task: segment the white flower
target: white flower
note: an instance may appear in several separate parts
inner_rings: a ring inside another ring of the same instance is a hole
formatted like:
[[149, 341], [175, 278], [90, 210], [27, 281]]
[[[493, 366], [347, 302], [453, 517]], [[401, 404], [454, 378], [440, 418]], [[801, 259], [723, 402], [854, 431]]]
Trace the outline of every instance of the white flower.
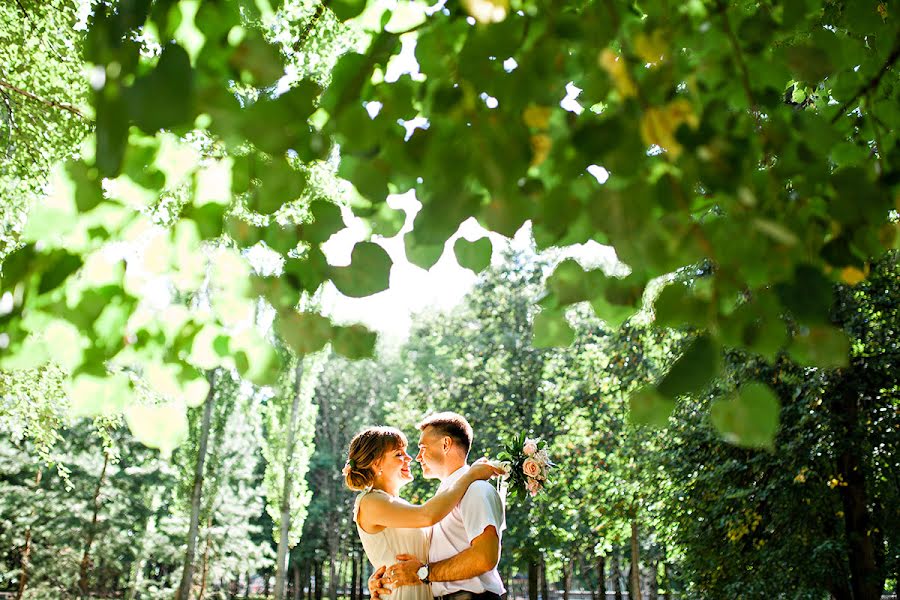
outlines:
[[496, 469], [502, 470], [504, 474], [501, 477], [501, 479], [505, 480], [509, 478], [511, 471], [511, 464], [509, 461], [491, 460], [487, 462]]

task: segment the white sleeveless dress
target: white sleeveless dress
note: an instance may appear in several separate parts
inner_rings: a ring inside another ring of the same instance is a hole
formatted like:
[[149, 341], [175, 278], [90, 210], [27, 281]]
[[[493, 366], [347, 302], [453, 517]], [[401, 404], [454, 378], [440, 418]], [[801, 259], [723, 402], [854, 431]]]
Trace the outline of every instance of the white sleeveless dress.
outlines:
[[[401, 554], [410, 554], [415, 556], [423, 563], [427, 563], [431, 533], [431, 528], [386, 528], [375, 534], [368, 533], [359, 526], [358, 517], [360, 502], [366, 493], [378, 493], [389, 496], [386, 492], [376, 489], [358, 495], [355, 501], [353, 512], [353, 519], [357, 526], [357, 531], [368, 559], [376, 570], [382, 566], [388, 566], [396, 563], [396, 555]], [[430, 586], [425, 584], [403, 586], [393, 589], [391, 594], [388, 598], [392, 600], [433, 600]], [[402, 498], [396, 500], [403, 502]]]

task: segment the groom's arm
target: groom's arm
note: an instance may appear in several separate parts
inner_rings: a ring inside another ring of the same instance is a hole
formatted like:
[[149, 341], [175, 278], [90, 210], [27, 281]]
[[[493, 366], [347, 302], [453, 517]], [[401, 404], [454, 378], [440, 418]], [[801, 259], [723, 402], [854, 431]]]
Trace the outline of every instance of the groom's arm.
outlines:
[[[429, 580], [433, 582], [456, 581], [474, 578], [493, 569], [499, 563], [500, 553], [500, 541], [495, 526], [488, 526], [481, 534], [472, 540], [470, 547], [450, 558], [429, 564]], [[412, 585], [420, 582], [416, 571], [424, 564], [412, 555], [401, 554], [397, 556], [399, 562], [388, 569], [389, 573], [393, 572], [391, 579], [395, 586]]]

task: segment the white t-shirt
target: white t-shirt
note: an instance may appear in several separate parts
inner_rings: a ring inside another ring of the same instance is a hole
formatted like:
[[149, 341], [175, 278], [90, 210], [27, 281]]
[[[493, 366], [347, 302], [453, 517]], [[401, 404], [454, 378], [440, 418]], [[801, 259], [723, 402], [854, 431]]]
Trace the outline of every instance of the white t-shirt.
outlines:
[[[429, 554], [429, 563], [437, 562], [451, 557], [469, 548], [473, 540], [482, 534], [489, 525], [494, 527], [502, 543], [502, 531], [506, 528], [503, 504], [499, 494], [492, 484], [486, 481], [476, 481], [470, 485], [461, 502], [443, 519], [432, 528], [432, 537]], [[464, 590], [475, 593], [489, 591], [501, 595], [506, 592], [498, 571], [495, 568], [475, 578], [449, 582], [431, 582], [432, 594], [436, 597]], [[470, 468], [466, 464], [441, 482], [438, 491], [445, 489], [454, 483]]]

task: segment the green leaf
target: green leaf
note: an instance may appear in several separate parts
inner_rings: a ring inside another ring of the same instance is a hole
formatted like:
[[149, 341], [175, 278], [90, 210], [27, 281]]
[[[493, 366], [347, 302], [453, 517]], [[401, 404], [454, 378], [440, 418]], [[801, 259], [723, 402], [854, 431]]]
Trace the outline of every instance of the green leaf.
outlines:
[[174, 43], [169, 43], [164, 47], [157, 66], [148, 74], [136, 80], [126, 94], [129, 110], [136, 125], [146, 133], [152, 134], [161, 129], [171, 129], [190, 125], [196, 113], [194, 97], [194, 88], [193, 73], [187, 52], [180, 46]]
[[292, 312], [278, 316], [275, 323], [276, 330], [294, 351], [301, 355], [315, 352], [321, 349], [332, 339], [332, 326], [329, 319], [318, 314], [306, 312], [300, 313]]
[[589, 300], [598, 295], [605, 278], [604, 273], [600, 269], [586, 272], [575, 259], [570, 258], [561, 262], [547, 281], [547, 288], [555, 294], [558, 304], [563, 306]]
[[643, 388], [630, 395], [629, 400], [630, 410], [629, 415], [632, 421], [637, 424], [660, 428], [665, 426], [675, 406], [675, 400], [660, 395], [656, 390], [649, 388]]
[[126, 422], [135, 439], [148, 447], [159, 449], [163, 458], [169, 457], [174, 449], [187, 440], [189, 435], [189, 426], [184, 405], [179, 402], [170, 402], [165, 404], [153, 405], [132, 404], [125, 411]]
[[800, 264], [796, 269], [793, 281], [779, 283], [774, 287], [783, 306], [789, 310], [796, 319], [802, 323], [811, 324], [822, 324], [828, 322], [831, 307], [833, 303], [833, 285], [822, 273], [819, 269], [812, 266]]
[[560, 311], [543, 310], [534, 317], [532, 344], [534, 348], [567, 347], [574, 341], [575, 332], [568, 323], [564, 313]]
[[349, 359], [354, 360], [373, 358], [375, 354], [375, 348], [377, 340], [377, 334], [360, 325], [353, 325], [351, 326], [340, 326], [334, 328], [334, 335], [332, 343], [334, 351], [343, 356]]
[[484, 237], [472, 242], [461, 238], [457, 239], [454, 245], [454, 251], [459, 265], [472, 271], [477, 274], [483, 270], [490, 264], [492, 251], [492, 245], [488, 237]]
[[128, 377], [122, 373], [103, 375], [97, 375], [89, 373], [82, 373], [75, 376], [67, 385], [67, 391], [72, 403], [71, 409], [73, 416], [112, 416], [121, 414], [122, 410], [133, 401], [133, 394]]
[[800, 332], [794, 337], [788, 349], [791, 356], [801, 364], [829, 369], [834, 368], [846, 367], [849, 363], [850, 341], [846, 333], [842, 330], [829, 325], [820, 325], [807, 328], [801, 328]]
[[709, 309], [709, 302], [697, 298], [687, 286], [676, 282], [666, 286], [655, 300], [654, 309], [657, 324], [664, 327], [679, 328], [685, 326], [703, 327], [707, 324]]
[[81, 267], [83, 263], [82, 257], [71, 254], [63, 250], [53, 251], [48, 257], [44, 272], [41, 277], [38, 292], [40, 294], [44, 294], [57, 288], [71, 275]]
[[36, 254], [34, 244], [26, 244], [13, 251], [5, 257], [0, 264], [2, 271], [0, 271], [0, 279], [1, 289], [8, 291], [12, 290], [19, 282], [26, 278], [31, 268], [33, 268]]
[[415, 235], [415, 230], [404, 235], [404, 242], [407, 259], [413, 264], [423, 269], [428, 270], [436, 264], [442, 255], [444, 248], [443, 244], [422, 244], [417, 241]]
[[360, 242], [355, 245], [351, 254], [351, 264], [346, 267], [331, 267], [331, 276], [333, 283], [342, 294], [355, 298], [365, 297], [386, 290], [389, 286], [389, 280], [392, 261], [384, 248], [372, 242]]
[[694, 340], [659, 383], [657, 389], [662, 395], [672, 398], [686, 394], [697, 392], [706, 387], [719, 372], [721, 364], [719, 346], [707, 335], [701, 335]]
[[362, 13], [366, 6], [366, 0], [332, 0], [326, 4], [334, 13], [338, 20], [345, 21], [354, 18]]
[[740, 388], [733, 398], [716, 400], [711, 406], [710, 411], [711, 422], [727, 441], [740, 446], [755, 448], [772, 448], [780, 421], [780, 402], [772, 390], [762, 383], [750, 383]]
[[323, 200], [314, 200], [310, 205], [310, 212], [314, 219], [312, 223], [302, 225], [302, 235], [305, 240], [311, 243], [318, 244], [326, 242], [332, 235], [345, 227], [340, 208], [334, 203]]
[[238, 372], [244, 377], [253, 383], [260, 386], [273, 385], [277, 382], [281, 366], [281, 359], [269, 342], [254, 331], [246, 330], [231, 337], [230, 348], [234, 354], [234, 359]]

